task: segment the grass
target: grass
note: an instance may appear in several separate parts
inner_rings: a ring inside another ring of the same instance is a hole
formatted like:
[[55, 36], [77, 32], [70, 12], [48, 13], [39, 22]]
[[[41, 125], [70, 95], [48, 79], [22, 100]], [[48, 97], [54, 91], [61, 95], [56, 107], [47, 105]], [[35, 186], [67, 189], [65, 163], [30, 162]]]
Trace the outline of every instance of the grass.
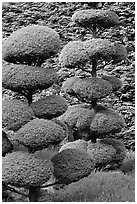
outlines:
[[124, 175], [119, 172], [96, 172], [98, 173], [93, 173], [89, 176], [83, 179], [78, 182], [71, 184], [63, 189], [54, 192], [54, 194], [51, 194], [51, 201], [54, 202], [134, 202], [135, 200], [135, 178], [127, 175]]

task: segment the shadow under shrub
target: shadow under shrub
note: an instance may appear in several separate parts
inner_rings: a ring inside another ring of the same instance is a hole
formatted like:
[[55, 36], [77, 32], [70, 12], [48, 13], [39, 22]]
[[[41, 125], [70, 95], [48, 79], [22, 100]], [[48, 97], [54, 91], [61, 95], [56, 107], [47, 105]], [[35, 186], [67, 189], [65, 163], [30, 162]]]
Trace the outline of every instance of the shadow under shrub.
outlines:
[[134, 202], [135, 200], [135, 183], [134, 178], [130, 177], [131, 176], [124, 175], [118, 172], [98, 172], [96, 173], [92, 173], [87, 177], [75, 183], [71, 184], [63, 189], [55, 192], [51, 197], [52, 202], [105, 202], [126, 202], [126, 201], [130, 202]]

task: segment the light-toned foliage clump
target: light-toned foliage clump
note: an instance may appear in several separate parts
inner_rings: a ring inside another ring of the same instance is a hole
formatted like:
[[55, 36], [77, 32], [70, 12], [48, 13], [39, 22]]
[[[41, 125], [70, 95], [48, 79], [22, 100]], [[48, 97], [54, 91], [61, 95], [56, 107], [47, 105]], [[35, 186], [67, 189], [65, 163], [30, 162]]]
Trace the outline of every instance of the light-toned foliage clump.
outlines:
[[85, 27], [89, 27], [91, 28], [94, 24], [98, 26], [96, 27], [101, 27], [108, 28], [112, 26], [118, 25], [119, 23], [119, 18], [115, 12], [108, 10], [101, 10], [90, 9], [86, 10], [81, 10], [74, 13], [72, 17], [72, 21], [73, 21], [81, 26]]
[[31, 108], [32, 107], [29, 107], [28, 103], [20, 100], [14, 99], [4, 99], [2, 102], [2, 123], [3, 127], [5, 127], [10, 130], [14, 130], [16, 131], [25, 124], [31, 120], [35, 117], [33, 112]]
[[22, 152], [17, 151], [6, 155], [3, 159], [2, 162], [2, 181], [7, 184], [9, 184], [15, 186], [28, 188], [31, 187], [38, 187], [43, 185], [50, 177], [52, 173], [53, 168], [52, 163], [48, 161], [45, 159], [43, 160], [39, 158], [34, 157], [33, 155], [28, 153]]
[[36, 151], [47, 147], [51, 145], [55, 145], [59, 143], [66, 137], [66, 133], [62, 126], [50, 120], [40, 119], [37, 118], [29, 122], [17, 131], [16, 135], [16, 139], [19, 143], [24, 145], [24, 146], [28, 147], [29, 150]]
[[32, 65], [36, 65], [40, 66], [44, 61], [44, 60], [48, 58], [52, 55], [57, 53], [59, 51], [61, 42], [60, 41], [59, 35], [52, 29], [46, 26], [32, 25], [20, 29], [12, 33], [10, 37], [4, 42], [3, 49], [3, 59], [7, 61], [13, 63], [17, 64], [16, 63]]
[[68, 67], [72, 68], [78, 65], [78, 66], [83, 65], [87, 62], [90, 61], [91, 63], [94, 59], [98, 60], [103, 59], [106, 61], [108, 61], [114, 58], [115, 61], [121, 61], [121, 60], [126, 58], [126, 49], [123, 45], [118, 42], [114, 42], [114, 43], [108, 40], [104, 39], [96, 38], [98, 39], [93, 39], [85, 41], [73, 41], [64, 46], [59, 57], [59, 61], [62, 67]]

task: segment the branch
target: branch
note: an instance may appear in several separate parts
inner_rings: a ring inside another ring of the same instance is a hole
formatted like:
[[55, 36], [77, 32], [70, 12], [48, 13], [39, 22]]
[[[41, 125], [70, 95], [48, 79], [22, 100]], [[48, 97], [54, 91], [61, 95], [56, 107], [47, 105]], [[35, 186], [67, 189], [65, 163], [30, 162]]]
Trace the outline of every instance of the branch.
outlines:
[[40, 188], [45, 188], [56, 185], [57, 184], [62, 184], [58, 181], [54, 182], [56, 183], [53, 183], [41, 186]]
[[25, 194], [20, 192], [11, 186], [9, 186], [5, 184], [4, 183], [4, 188], [5, 186], [6, 190], [10, 190], [11, 191], [22, 195], [28, 197], [28, 194]]

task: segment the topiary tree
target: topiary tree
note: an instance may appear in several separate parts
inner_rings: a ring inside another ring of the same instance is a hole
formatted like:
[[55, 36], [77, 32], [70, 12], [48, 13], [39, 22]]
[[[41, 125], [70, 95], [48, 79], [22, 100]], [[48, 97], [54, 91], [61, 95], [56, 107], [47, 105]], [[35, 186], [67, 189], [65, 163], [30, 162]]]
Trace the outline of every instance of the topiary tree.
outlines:
[[32, 25], [20, 29], [12, 33], [8, 39], [4, 42], [2, 51], [3, 53], [3, 59], [8, 62], [16, 64], [24, 64], [28, 65], [41, 66], [42, 63], [53, 55], [59, 52], [61, 42], [58, 34], [52, 29], [46, 26]]
[[67, 185], [73, 182], [75, 182], [84, 177], [88, 176], [94, 168], [94, 163], [93, 161], [88, 155], [85, 151], [77, 149], [64, 149], [64, 150], [58, 153], [53, 157], [51, 161], [52, 161], [54, 168], [53, 174], [55, 177], [60, 183], [67, 184]]
[[15, 99], [3, 99], [2, 104], [2, 125], [3, 127], [9, 129], [7, 130], [12, 130], [16, 131], [24, 125], [31, 120], [35, 118], [35, 116], [32, 109], [31, 108], [28, 104], [27, 102]]
[[17, 92], [23, 95], [28, 99], [28, 103], [31, 104], [32, 102], [32, 96], [38, 89], [40, 90], [49, 88], [51, 85], [57, 81], [57, 75], [54, 69], [46, 69], [41, 67], [24, 65], [21, 64], [17, 65], [11, 64], [9, 65], [3, 66], [2, 86], [7, 89]]
[[13, 150], [13, 146], [6, 133], [2, 130], [2, 154], [3, 158], [5, 155]]
[[14, 186], [19, 188], [22, 187], [29, 190], [29, 194], [27, 195], [24, 196], [28, 196], [30, 202], [35, 202], [38, 200], [40, 188], [46, 181], [48, 181], [52, 173], [53, 169], [52, 163], [49, 161], [45, 159], [45, 160], [38, 158], [35, 157], [31, 154], [17, 151], [6, 155], [7, 156], [3, 157], [2, 164], [2, 180], [3, 182], [9, 190], [14, 190], [14, 192], [19, 192], [13, 188]]
[[[98, 66], [98, 61], [104, 60], [105, 61], [109, 61], [111, 60], [116, 63], [126, 59], [126, 49], [121, 43], [117, 42], [112, 42], [106, 39], [96, 38], [97, 28], [100, 29], [101, 27], [108, 28], [119, 24], [119, 20], [118, 15], [111, 11], [107, 10], [90, 9], [92, 10], [84, 10], [76, 12], [72, 17], [72, 20], [82, 26], [92, 29], [94, 39], [83, 41], [73, 41], [64, 46], [59, 56], [59, 60], [61, 67], [65, 67], [72, 68], [78, 67], [80, 69], [90, 73], [90, 76], [85, 78], [75, 76], [67, 80], [62, 86], [62, 90], [84, 102], [91, 104], [90, 108], [93, 113], [91, 118], [88, 117], [87, 130], [89, 137], [87, 138], [92, 140], [92, 142], [96, 143], [96, 139], [113, 134], [120, 131], [124, 126], [124, 122], [121, 116], [116, 112], [108, 108], [98, 105], [98, 100], [103, 98], [118, 90], [122, 85], [118, 78], [107, 75], [97, 76]], [[68, 110], [67, 115], [66, 113], [61, 116], [61, 120], [67, 121], [69, 118], [73, 118]], [[77, 113], [77, 119], [74, 115], [75, 121], [80, 120], [79, 117], [82, 117]], [[91, 66], [87, 71], [87, 64], [91, 62]], [[89, 109], [82, 112], [89, 112]], [[84, 127], [84, 120], [83, 125]]]

